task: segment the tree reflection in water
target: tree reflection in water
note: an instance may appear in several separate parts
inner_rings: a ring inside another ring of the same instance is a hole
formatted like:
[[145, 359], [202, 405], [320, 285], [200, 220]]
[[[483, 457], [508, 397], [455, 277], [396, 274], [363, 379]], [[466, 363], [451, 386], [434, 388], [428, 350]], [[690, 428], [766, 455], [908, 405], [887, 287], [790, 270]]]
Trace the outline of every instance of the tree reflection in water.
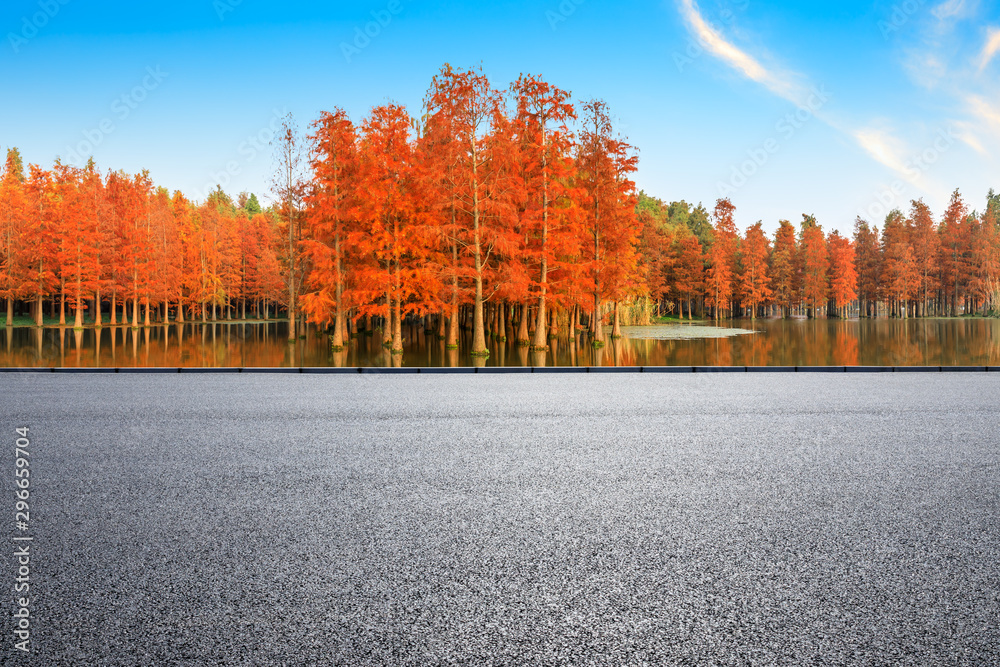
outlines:
[[[422, 327], [407, 327], [403, 355], [394, 355], [382, 346], [380, 333], [355, 335], [345, 350], [333, 353], [326, 332], [307, 327], [304, 338], [288, 343], [286, 323], [174, 323], [134, 329], [121, 326], [75, 330], [70, 327], [30, 328], [0, 328], [0, 365], [11, 367], [338, 367], [581, 366], [916, 366], [1000, 366], [1000, 319], [962, 319], [852, 320], [750, 320], [724, 323], [724, 327], [754, 329], [755, 333], [713, 338], [608, 339], [598, 347], [585, 335], [570, 336], [564, 331], [557, 339], [550, 339], [547, 352], [518, 346], [512, 334], [506, 342], [491, 340], [489, 359], [473, 359], [470, 354], [471, 334], [463, 331], [458, 350], [449, 350], [435, 331], [425, 332]], [[665, 330], [648, 330], [656, 336]]]

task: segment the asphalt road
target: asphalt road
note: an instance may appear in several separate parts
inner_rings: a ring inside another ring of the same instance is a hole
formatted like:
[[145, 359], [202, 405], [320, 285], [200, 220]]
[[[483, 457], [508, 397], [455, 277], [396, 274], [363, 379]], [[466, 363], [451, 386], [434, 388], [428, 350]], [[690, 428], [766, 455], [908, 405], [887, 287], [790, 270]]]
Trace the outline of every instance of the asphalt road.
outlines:
[[[4, 665], [439, 665], [712, 665], [1000, 665], [1000, 374], [779, 375], [403, 376], [4, 375], [0, 403], [2, 515], [12, 518], [15, 427], [29, 425], [31, 438], [31, 656], [15, 651], [12, 618], [4, 613], [0, 662]], [[2, 571], [5, 608], [13, 608], [15, 526], [5, 520]]]

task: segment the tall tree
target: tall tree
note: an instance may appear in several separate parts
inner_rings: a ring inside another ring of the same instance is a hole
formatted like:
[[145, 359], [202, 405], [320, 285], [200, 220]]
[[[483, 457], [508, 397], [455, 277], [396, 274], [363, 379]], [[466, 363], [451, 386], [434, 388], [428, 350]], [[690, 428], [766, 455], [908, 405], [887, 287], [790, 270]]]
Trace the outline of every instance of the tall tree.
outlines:
[[909, 242], [909, 233], [904, 215], [898, 210], [893, 210], [888, 215], [883, 226], [882, 243], [883, 266], [882, 280], [886, 294], [891, 302], [891, 312], [900, 317], [908, 317], [910, 302], [918, 293], [919, 285], [919, 273], [912, 247]]
[[952, 316], [959, 316], [960, 301], [959, 294], [966, 282], [967, 274], [968, 228], [966, 221], [968, 210], [957, 188], [953, 193], [938, 230], [940, 238], [939, 262], [941, 274], [941, 285], [944, 292], [945, 310], [949, 310]]
[[287, 281], [287, 306], [289, 318], [289, 340], [297, 339], [298, 290], [301, 283], [303, 268], [300, 258], [301, 220], [302, 205], [308, 185], [305, 172], [304, 144], [292, 115], [288, 114], [282, 119], [280, 128], [274, 143], [275, 172], [272, 178], [272, 190], [279, 203], [279, 211], [287, 241], [284, 258]]
[[789, 317], [793, 306], [796, 304], [798, 292], [798, 276], [796, 270], [798, 263], [798, 249], [795, 228], [788, 220], [781, 220], [775, 238], [771, 259], [771, 270], [773, 294], [776, 303], [781, 310], [782, 317]]
[[758, 306], [770, 299], [772, 294], [767, 262], [770, 251], [770, 244], [762, 229], [762, 223], [759, 221], [747, 229], [740, 251], [742, 270], [740, 281], [743, 297], [750, 307], [752, 320], [756, 318]]
[[423, 291], [420, 284], [424, 260], [424, 231], [419, 228], [417, 191], [413, 170], [413, 147], [410, 141], [411, 121], [405, 109], [397, 105], [385, 105], [374, 109], [364, 122], [360, 157], [358, 199], [358, 214], [366, 239], [364, 249], [374, 255], [385, 274], [379, 283], [386, 296], [385, 310], [386, 322], [390, 324], [392, 354], [402, 353], [402, 317], [409, 312], [418, 312], [422, 305], [419, 298]]
[[6, 300], [6, 326], [13, 326], [14, 301], [21, 297], [21, 286], [25, 282], [26, 264], [26, 256], [21, 247], [21, 236], [25, 225], [24, 172], [23, 163], [17, 148], [10, 148], [7, 153], [3, 172], [0, 176], [0, 296]]
[[637, 169], [638, 159], [632, 146], [615, 134], [607, 104], [600, 100], [593, 100], [583, 104], [583, 128], [578, 149], [577, 165], [583, 211], [582, 231], [586, 256], [587, 287], [593, 302], [592, 332], [596, 344], [603, 339], [601, 320], [603, 300], [609, 298], [615, 301], [615, 335], [618, 335], [618, 300], [624, 296], [626, 284], [637, 267], [638, 257], [636, 250], [640, 228], [635, 212], [636, 200], [635, 186], [630, 177]]
[[571, 188], [574, 165], [570, 152], [573, 139], [566, 124], [577, 117], [567, 92], [548, 84], [539, 77], [522, 75], [512, 87], [516, 102], [515, 131], [518, 136], [518, 154], [524, 186], [524, 201], [521, 230], [527, 237], [523, 259], [535, 271], [530, 284], [537, 303], [534, 350], [548, 349], [546, 315], [548, 311], [551, 273], [561, 268], [559, 261], [572, 253], [580, 235], [572, 224], [576, 221]]
[[803, 269], [802, 280], [802, 292], [805, 303], [811, 305], [808, 313], [810, 317], [817, 316], [820, 305], [826, 301], [829, 289], [828, 276], [829, 263], [825, 237], [819, 224], [810, 216], [804, 215], [801, 232], [801, 260]]
[[673, 242], [671, 256], [672, 273], [674, 289], [681, 301], [680, 315], [683, 320], [683, 304], [687, 305], [688, 318], [693, 320], [693, 313], [692, 304], [697, 294], [701, 293], [704, 287], [704, 258], [702, 248], [697, 237], [685, 226], [678, 230]]
[[736, 257], [738, 237], [734, 219], [735, 208], [728, 198], [718, 200], [713, 215], [714, 221], [713, 242], [708, 251], [708, 268], [706, 281], [708, 304], [714, 307], [715, 320], [719, 320], [722, 312], [731, 312], [736, 272]]
[[57, 207], [56, 219], [61, 240], [59, 247], [60, 274], [69, 303], [75, 310], [74, 328], [83, 328], [85, 300], [92, 298], [99, 287], [100, 275], [100, 227], [96, 211], [93, 207], [93, 196], [87, 192], [88, 187], [96, 187], [100, 179], [91, 161], [85, 171], [57, 163], [55, 172]]
[[310, 258], [313, 269], [310, 275], [309, 292], [303, 295], [303, 307], [313, 320], [326, 324], [333, 322], [333, 338], [331, 342], [334, 352], [344, 348], [346, 337], [346, 322], [345, 291], [347, 282], [346, 259], [349, 241], [357, 242], [356, 203], [358, 164], [357, 138], [353, 123], [341, 108], [331, 112], [324, 112], [313, 125], [311, 161], [314, 178], [314, 187], [307, 201], [308, 206], [306, 240], [303, 245]]
[[492, 295], [485, 294], [486, 281], [496, 271], [490, 260], [495, 260], [494, 251], [503, 252], [505, 245], [511, 243], [511, 212], [509, 151], [496, 130], [506, 123], [502, 96], [479, 70], [456, 70], [447, 64], [434, 79], [426, 104], [431, 123], [450, 128], [455, 141], [451, 151], [455, 161], [442, 175], [448, 180], [445, 187], [454, 208], [457, 231], [455, 241], [472, 260], [470, 270], [473, 287], [473, 327], [472, 356], [481, 358], [489, 355], [485, 336], [484, 301]]
[[43, 302], [46, 297], [53, 295], [58, 284], [58, 247], [57, 230], [54, 218], [55, 196], [52, 174], [34, 165], [30, 165], [25, 183], [24, 225], [21, 236], [21, 250], [27, 258], [21, 293], [23, 297], [34, 302], [33, 310], [36, 326], [43, 327]]
[[877, 304], [881, 296], [880, 285], [882, 270], [882, 262], [878, 229], [859, 217], [856, 219], [854, 236], [858, 277], [858, 285], [857, 290], [863, 305], [861, 310], [866, 317], [877, 316]]
[[846, 309], [857, 297], [858, 276], [855, 263], [855, 249], [850, 240], [840, 235], [835, 229], [828, 237], [828, 243], [830, 266], [830, 297], [833, 301], [839, 317], [847, 317]]
[[934, 221], [929, 207], [921, 200], [911, 201], [911, 211], [907, 223], [909, 235], [909, 242], [913, 250], [917, 270], [920, 275], [919, 285], [920, 305], [920, 315], [926, 315], [931, 292], [937, 288], [936, 282], [938, 250], [939, 243]]

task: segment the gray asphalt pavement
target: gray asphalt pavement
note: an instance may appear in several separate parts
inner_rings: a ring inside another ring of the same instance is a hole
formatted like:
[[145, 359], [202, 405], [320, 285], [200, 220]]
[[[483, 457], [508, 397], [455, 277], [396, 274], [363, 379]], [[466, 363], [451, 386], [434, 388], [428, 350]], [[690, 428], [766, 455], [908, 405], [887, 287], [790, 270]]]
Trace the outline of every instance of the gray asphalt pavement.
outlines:
[[5, 376], [0, 394], [0, 508], [13, 519], [16, 426], [30, 426], [32, 495], [27, 534], [5, 520], [2, 571], [5, 608], [13, 609], [15, 535], [31, 534], [31, 656], [15, 650], [12, 618], [4, 613], [0, 663], [14, 665], [969, 665], [1000, 665], [1000, 374], [735, 375], [404, 376], [136, 375]]

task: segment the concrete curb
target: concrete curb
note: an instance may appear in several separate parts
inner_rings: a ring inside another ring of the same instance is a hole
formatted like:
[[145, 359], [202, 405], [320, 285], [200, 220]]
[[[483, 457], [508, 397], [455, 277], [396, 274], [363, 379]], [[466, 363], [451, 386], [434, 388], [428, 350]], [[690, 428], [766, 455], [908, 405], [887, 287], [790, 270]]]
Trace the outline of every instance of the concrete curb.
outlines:
[[909, 373], [1000, 372], [1000, 366], [820, 366], [801, 367], [781, 366], [749, 367], [744, 366], [726, 367], [706, 367], [671, 366], [667, 367], [483, 367], [431, 368], [416, 367], [404, 368], [354, 367], [343, 368], [321, 367], [283, 368], [243, 368], [233, 367], [215, 368], [189, 367], [147, 368], [143, 367], [99, 368], [49, 367], [39, 368], [0, 368], [0, 373], [11, 373], [110, 374], [114, 373], [133, 374], [172, 374], [183, 373], [206, 374], [332, 374], [336, 375], [353, 374], [405, 374], [551, 374], [594, 373], [598, 374], [621, 373], [863, 373]]

